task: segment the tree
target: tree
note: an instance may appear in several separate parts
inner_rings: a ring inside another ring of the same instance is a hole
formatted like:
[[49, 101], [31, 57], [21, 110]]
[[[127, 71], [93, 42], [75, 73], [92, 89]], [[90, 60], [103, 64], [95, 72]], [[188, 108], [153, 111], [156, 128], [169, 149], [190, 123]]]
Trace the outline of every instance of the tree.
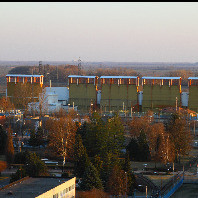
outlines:
[[26, 172], [24, 168], [20, 167], [16, 172], [17, 173], [12, 173], [10, 177], [10, 182], [8, 183], [11, 183], [23, 178], [27, 176]]
[[36, 145], [40, 147], [40, 146], [44, 146], [45, 142], [45, 138], [43, 129], [41, 128], [43, 127], [38, 127], [38, 128], [36, 132], [36, 140], [37, 144]]
[[109, 153], [119, 154], [121, 150], [122, 149], [124, 148], [124, 130], [123, 125], [119, 116], [117, 114], [106, 122], [102, 119], [102, 118], [98, 113], [94, 112], [91, 117], [89, 123], [87, 123], [81, 127], [81, 131], [80, 131], [83, 136], [83, 142], [88, 152], [89, 157], [93, 157], [99, 154], [102, 158], [107, 153]]
[[120, 166], [121, 163], [120, 162], [118, 155], [111, 153], [105, 153], [105, 156], [104, 154], [101, 160], [102, 160], [102, 169], [100, 174], [101, 176], [102, 182], [103, 180], [103, 185], [107, 191], [107, 183], [109, 179], [111, 173], [114, 166]]
[[150, 161], [151, 159], [149, 147], [146, 135], [143, 131], [141, 131], [139, 136], [137, 140], [138, 140], [138, 161]]
[[43, 161], [35, 154], [37, 153], [33, 153], [29, 152], [28, 151], [27, 156], [25, 167], [25, 171], [27, 175], [32, 177], [35, 176], [44, 176], [48, 175], [47, 171], [47, 167]]
[[105, 123], [102, 119], [100, 115], [96, 112], [94, 112], [91, 117], [89, 123], [87, 123], [87, 128], [84, 136], [83, 143], [85, 146], [89, 157], [93, 157], [98, 154], [103, 154], [107, 147], [107, 142], [108, 132], [105, 127]]
[[192, 136], [191, 136], [189, 127], [185, 119], [186, 118], [183, 118], [181, 114], [175, 113], [177, 114], [173, 114], [169, 120], [166, 126], [167, 131], [170, 137], [170, 141], [172, 142], [174, 146], [174, 151], [176, 156], [176, 160], [177, 162], [178, 158], [180, 163], [180, 159], [179, 157], [182, 155], [187, 155], [190, 150], [191, 150], [192, 146]]
[[1, 172], [7, 168], [7, 163], [4, 161], [0, 161], [0, 175], [1, 177]]
[[7, 134], [5, 130], [3, 128], [1, 124], [0, 126], [0, 153], [1, 155], [5, 154], [6, 142], [7, 138]]
[[2, 97], [0, 100], [0, 109], [1, 109], [6, 112], [9, 110], [12, 110], [14, 107], [14, 105], [13, 105], [8, 97], [6, 98], [7, 97]]
[[78, 191], [76, 195], [77, 198], [109, 198], [111, 197], [107, 194], [109, 193], [107, 193], [102, 190], [100, 190], [95, 188], [90, 191]]
[[13, 162], [14, 156], [14, 151], [13, 140], [12, 133], [13, 133], [10, 125], [9, 128], [7, 130], [7, 135], [6, 146], [5, 150], [6, 160], [8, 164], [11, 164]]
[[131, 140], [127, 146], [126, 149], [129, 153], [129, 157], [131, 161], [136, 161], [138, 158], [138, 148], [139, 150], [138, 146], [138, 142], [136, 138], [131, 138]]
[[138, 137], [142, 131], [145, 133], [147, 133], [149, 129], [151, 122], [153, 118], [154, 117], [150, 117], [152, 113], [148, 111], [146, 115], [139, 118], [135, 117], [132, 121], [128, 122], [129, 132], [130, 136], [133, 137]]
[[126, 152], [125, 157], [124, 163], [123, 165], [123, 169], [125, 173], [126, 175], [127, 173], [127, 193], [131, 195], [133, 191], [136, 184], [136, 182], [135, 175], [132, 173], [130, 160], [129, 157], [129, 152]]
[[37, 140], [36, 135], [36, 131], [34, 129], [30, 131], [30, 138], [28, 142], [29, 145], [35, 147], [37, 146]]
[[126, 194], [127, 190], [127, 185], [126, 187], [127, 182], [126, 179], [126, 175], [124, 171], [120, 167], [116, 165], [117, 166], [114, 166], [109, 178], [108, 182], [107, 186], [108, 184], [108, 192], [112, 195], [121, 196], [125, 194]]
[[82, 190], [89, 191], [95, 188], [97, 189], [101, 189], [102, 190], [103, 188], [101, 178], [100, 180], [99, 174], [97, 170], [91, 162], [90, 162], [86, 168], [84, 173], [82, 179], [80, 186]]
[[75, 140], [74, 155], [74, 162], [75, 160], [74, 167], [74, 171], [76, 176], [80, 178], [82, 177], [84, 173], [86, 168], [90, 162], [90, 161], [87, 154], [86, 149], [83, 145], [81, 136], [79, 135], [81, 134], [77, 134], [76, 141]]
[[62, 157], [63, 159], [63, 164], [65, 163], [65, 159], [68, 158], [68, 159], [73, 157], [73, 152], [75, 140], [75, 137], [77, 129], [76, 123], [72, 120], [70, 116], [66, 116], [68, 117], [53, 118], [48, 120], [47, 124], [47, 128], [49, 132], [48, 140], [49, 140], [48, 146], [48, 150], [50, 153], [50, 154], [55, 156]]
[[39, 113], [40, 119], [43, 115], [43, 113], [46, 113], [48, 109], [48, 103], [47, 98], [46, 89], [44, 89], [43, 88], [42, 93], [39, 94]]
[[121, 119], [116, 113], [112, 118], [108, 119], [106, 126], [108, 132], [107, 143], [107, 152], [111, 152], [116, 154], [120, 154], [121, 149], [125, 148], [124, 147], [124, 129], [123, 125], [121, 121]]

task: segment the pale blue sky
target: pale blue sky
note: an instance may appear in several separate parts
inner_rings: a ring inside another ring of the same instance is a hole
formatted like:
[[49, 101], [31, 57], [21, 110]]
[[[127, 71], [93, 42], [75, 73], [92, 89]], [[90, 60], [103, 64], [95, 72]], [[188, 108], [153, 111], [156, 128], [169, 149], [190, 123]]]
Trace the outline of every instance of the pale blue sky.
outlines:
[[110, 61], [139, 62], [198, 62], [198, 2], [183, 3], [160, 2], [122, 2], [68, 2], [34, 2], [19, 3], [9, 2], [0, 2], [0, 60], [27, 61], [31, 60], [34, 61], [66, 61], [77, 60], [80, 56], [83, 61]]

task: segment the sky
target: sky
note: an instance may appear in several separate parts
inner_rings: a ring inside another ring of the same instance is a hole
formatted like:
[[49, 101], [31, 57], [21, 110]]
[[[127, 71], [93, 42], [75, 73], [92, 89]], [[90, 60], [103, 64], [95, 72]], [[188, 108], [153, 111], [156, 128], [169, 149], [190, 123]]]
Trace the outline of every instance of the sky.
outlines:
[[93, 61], [136, 62], [198, 62], [198, 2], [0, 2], [0, 60], [15, 61], [69, 61], [81, 59], [83, 61], [89, 62]]

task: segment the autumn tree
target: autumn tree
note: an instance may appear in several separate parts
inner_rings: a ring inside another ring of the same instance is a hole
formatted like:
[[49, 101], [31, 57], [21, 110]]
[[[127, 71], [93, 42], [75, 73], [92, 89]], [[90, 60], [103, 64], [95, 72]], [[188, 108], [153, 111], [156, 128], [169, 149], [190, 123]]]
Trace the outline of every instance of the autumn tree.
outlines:
[[4, 161], [0, 161], [0, 175], [1, 177], [1, 172], [7, 168], [7, 163]]
[[108, 192], [112, 195], [118, 196], [122, 196], [126, 194], [127, 192], [127, 180], [125, 171], [120, 168], [120, 167], [116, 165], [117, 166], [114, 166], [110, 175], [108, 182]]
[[49, 143], [48, 144], [48, 150], [51, 154], [52, 155], [60, 157], [64, 158], [63, 159], [63, 164], [65, 163], [65, 159], [68, 158], [68, 159], [73, 157], [73, 151], [75, 140], [75, 136], [77, 129], [77, 127], [75, 123], [71, 118], [70, 116], [66, 116], [68, 117], [52, 118], [48, 120], [46, 125], [49, 133], [48, 138]]
[[110, 198], [110, 195], [102, 190], [94, 188], [95, 189], [93, 189], [89, 191], [78, 191], [76, 195], [77, 198]]
[[152, 113], [153, 112], [147, 112], [147, 114], [139, 118], [138, 117], [134, 117], [133, 120], [128, 122], [129, 133], [131, 137], [138, 137], [142, 131], [145, 133], [147, 133], [149, 129], [150, 125], [153, 120], [153, 117], [151, 117]]
[[170, 140], [173, 144], [174, 146], [174, 150], [176, 157], [176, 161], [178, 161], [178, 158], [180, 163], [180, 156], [183, 155], [187, 155], [190, 150], [191, 150], [192, 146], [192, 138], [188, 124], [186, 121], [186, 119], [180, 114], [176, 113], [174, 114], [173, 114], [166, 125], [166, 128], [170, 138]]
[[9, 110], [15, 109], [14, 108], [14, 103], [13, 105], [8, 97], [6, 98], [7, 97], [2, 97], [0, 100], [0, 109], [6, 112]]

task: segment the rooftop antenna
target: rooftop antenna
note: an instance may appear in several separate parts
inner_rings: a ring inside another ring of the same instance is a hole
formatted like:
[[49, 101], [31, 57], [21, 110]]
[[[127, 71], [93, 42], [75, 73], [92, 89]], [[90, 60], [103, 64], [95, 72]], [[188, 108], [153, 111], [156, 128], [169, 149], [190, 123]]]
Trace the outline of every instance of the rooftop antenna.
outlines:
[[81, 60], [79, 56], [78, 65], [78, 75], [80, 75], [81, 67]]

